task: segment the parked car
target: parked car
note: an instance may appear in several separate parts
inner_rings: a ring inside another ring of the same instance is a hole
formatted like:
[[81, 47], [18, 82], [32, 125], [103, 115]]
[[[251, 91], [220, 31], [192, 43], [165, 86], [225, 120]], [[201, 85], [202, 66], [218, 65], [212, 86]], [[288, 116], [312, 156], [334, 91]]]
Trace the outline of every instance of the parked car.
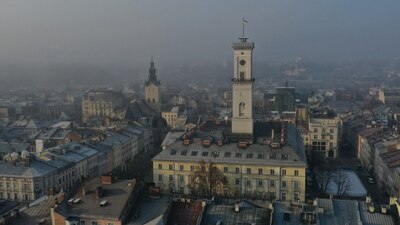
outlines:
[[369, 179], [367, 179], [369, 184], [375, 184], [375, 182], [374, 178], [370, 177], [367, 178]]

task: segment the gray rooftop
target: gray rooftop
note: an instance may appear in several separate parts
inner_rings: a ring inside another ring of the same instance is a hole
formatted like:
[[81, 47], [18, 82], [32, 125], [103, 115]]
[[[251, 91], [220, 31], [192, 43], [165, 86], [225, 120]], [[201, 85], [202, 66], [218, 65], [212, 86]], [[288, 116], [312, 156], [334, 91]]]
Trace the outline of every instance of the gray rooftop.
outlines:
[[30, 163], [30, 167], [25, 167], [23, 163], [19, 162], [17, 162], [16, 167], [12, 166], [11, 162], [0, 161], [0, 171], [2, 177], [14, 177], [33, 178], [43, 176], [48, 174], [56, 170], [56, 168], [39, 161], [34, 160]]
[[238, 213], [234, 212], [234, 205], [216, 205], [218, 204], [207, 205], [202, 219], [201, 225], [205, 225], [216, 224], [219, 220], [225, 225], [250, 224], [256, 225], [260, 225], [269, 224], [271, 215], [271, 211], [270, 209], [258, 207], [249, 203], [245, 201], [238, 202], [240, 209]]
[[300, 136], [295, 128], [289, 126], [286, 144], [278, 148], [273, 148], [269, 145], [255, 144], [250, 145], [245, 148], [240, 148], [237, 143], [231, 143], [220, 146], [213, 144], [209, 147], [205, 147], [200, 143], [192, 143], [189, 145], [185, 145], [180, 141], [174, 142], [152, 159], [155, 161], [170, 161], [172, 160], [178, 162], [198, 162], [202, 160], [217, 163], [257, 165], [286, 165], [303, 167], [307, 167], [304, 145]]
[[38, 204], [32, 205], [29, 206], [20, 211], [20, 216], [16, 219], [14, 219], [12, 225], [16, 225], [37, 224], [41, 220], [45, 219], [47, 223], [51, 223], [50, 213], [50, 209], [56, 202], [56, 201], [60, 196], [60, 194], [53, 196], [46, 196], [42, 197], [43, 201], [39, 202]]
[[170, 204], [171, 200], [170, 195], [163, 194], [160, 198], [151, 198], [146, 195], [142, 195], [139, 201], [134, 206], [132, 213], [133, 216], [128, 224], [131, 225], [140, 225], [145, 224], [151, 221], [157, 221], [162, 220], [166, 213]]
[[177, 140], [178, 139], [186, 133], [183, 131], [169, 131], [163, 141], [161, 145], [162, 146], [167, 146], [171, 144]]
[[365, 202], [359, 202], [358, 205], [361, 218], [363, 225], [374, 225], [378, 224], [381, 225], [393, 225], [395, 224], [394, 220], [389, 214], [375, 213], [371, 213], [367, 211], [367, 206]]
[[[303, 205], [299, 207], [291, 207], [289, 202], [274, 202], [274, 225], [295, 225], [299, 224], [301, 211], [303, 207], [307, 207], [311, 208], [314, 207], [317, 218], [317, 224], [322, 225], [391, 225], [395, 225], [393, 218], [387, 214], [383, 214], [379, 212], [371, 213], [367, 211], [366, 203], [365, 202], [350, 200], [342, 200], [336, 199], [332, 200], [328, 199], [317, 199], [314, 206], [307, 205]], [[285, 213], [289, 214], [288, 220], [283, 219]]]
[[121, 134], [115, 133], [108, 133], [108, 134], [105, 140], [104, 140], [100, 143], [104, 145], [112, 146], [116, 145], [116, 144], [125, 142], [130, 138], [126, 136]]
[[19, 153], [25, 150], [28, 150], [30, 145], [29, 143], [14, 143], [0, 142], [0, 153], [2, 153], [19, 152]]
[[[124, 209], [129, 198], [133, 192], [140, 184], [135, 182], [134, 180], [124, 180], [116, 181], [112, 184], [101, 184], [100, 177], [86, 182], [83, 184], [72, 198], [77, 199], [77, 198], [81, 199], [80, 203], [67, 206], [67, 212], [68, 216], [72, 216], [80, 218], [82, 217], [85, 218], [108, 219], [117, 220], [119, 219]], [[97, 186], [102, 186], [104, 190], [103, 195], [98, 199], [95, 198], [95, 190]], [[109, 203], [104, 207], [100, 207], [100, 202], [105, 200]], [[87, 194], [83, 197], [83, 187], [86, 187]]]
[[87, 157], [83, 155], [73, 152], [67, 151], [69, 152], [65, 152], [65, 154], [57, 152], [52, 151], [43, 153], [54, 157], [59, 159], [71, 162], [73, 162], [77, 163], [86, 159]]
[[54, 167], [59, 169], [62, 168], [73, 165], [73, 162], [68, 161], [60, 159], [59, 159], [54, 158], [53, 160], [50, 154], [44, 154], [37, 158], [37, 160]]

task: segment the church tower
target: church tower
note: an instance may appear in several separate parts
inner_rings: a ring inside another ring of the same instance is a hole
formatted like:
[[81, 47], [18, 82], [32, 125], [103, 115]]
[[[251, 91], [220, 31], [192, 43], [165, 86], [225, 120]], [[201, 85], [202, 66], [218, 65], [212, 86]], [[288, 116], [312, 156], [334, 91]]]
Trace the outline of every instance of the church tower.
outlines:
[[151, 58], [151, 61], [149, 71], [149, 77], [147, 81], [146, 79], [145, 86], [145, 100], [148, 105], [154, 110], [159, 113], [161, 109], [161, 99], [160, 82], [161, 81], [157, 80], [156, 71], [154, 64], [153, 58]]
[[248, 42], [244, 34], [244, 24], [248, 22], [243, 19], [243, 33], [238, 42], [233, 42], [233, 55], [234, 57], [233, 62], [234, 68], [234, 72], [232, 80], [232, 127], [232, 134], [236, 135], [251, 136], [253, 135], [253, 111], [252, 107], [253, 89], [254, 78], [252, 76], [252, 55], [254, 47], [254, 42]]

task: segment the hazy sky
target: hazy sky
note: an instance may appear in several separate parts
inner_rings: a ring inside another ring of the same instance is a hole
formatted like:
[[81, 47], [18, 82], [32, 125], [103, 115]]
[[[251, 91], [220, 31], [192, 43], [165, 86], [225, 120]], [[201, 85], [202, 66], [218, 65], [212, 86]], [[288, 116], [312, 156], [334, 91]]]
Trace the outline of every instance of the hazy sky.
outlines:
[[68, 64], [81, 63], [102, 64], [106, 63], [126, 65], [148, 63], [150, 56], [154, 56], [159, 62], [200, 63], [231, 61], [232, 54], [231, 43], [241, 34], [241, 18], [244, 14], [249, 22], [246, 33], [255, 44], [255, 60], [259, 62], [293, 60], [299, 56], [311, 61], [375, 59], [390, 59], [400, 56], [400, 0], [227, 0], [25, 0], [0, 0], [0, 63], [63, 63]]

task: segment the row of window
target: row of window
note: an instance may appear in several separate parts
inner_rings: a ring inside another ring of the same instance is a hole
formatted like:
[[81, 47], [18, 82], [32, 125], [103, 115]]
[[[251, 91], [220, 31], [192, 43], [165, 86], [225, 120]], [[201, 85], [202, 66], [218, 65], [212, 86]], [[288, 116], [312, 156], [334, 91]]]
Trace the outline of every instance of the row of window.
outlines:
[[[325, 133], [326, 131], [326, 130], [324, 127], [321, 131], [323, 132], [321, 133]], [[314, 128], [314, 132], [318, 132], [318, 128]], [[334, 133], [334, 129], [330, 129], [330, 133]]]
[[[87, 225], [98, 225], [98, 222], [96, 221], [91, 221], [91, 223]], [[80, 225], [86, 225], [86, 221], [85, 220], [81, 220], [80, 223]], [[114, 223], [112, 222], [108, 222], [107, 225], [114, 225]]]
[[[261, 175], [265, 174], [265, 173], [264, 169], [260, 168], [258, 170], [258, 174]], [[247, 168], [246, 171], [247, 174], [252, 174], [252, 168]], [[235, 173], [238, 174], [240, 173], [240, 167], [236, 167], [235, 169]], [[271, 175], [275, 175], [275, 171], [274, 169], [270, 169], [269, 174]], [[228, 173], [229, 171], [228, 167], [224, 167], [223, 170], [224, 173]], [[286, 170], [287, 169], [282, 169], [282, 171], [281, 175], [287, 175]], [[299, 172], [298, 170], [294, 170], [294, 176], [299, 176]], [[169, 164], [169, 170], [174, 170], [174, 168], [173, 164]], [[184, 170], [184, 165], [179, 165], [179, 170], [182, 171]], [[190, 166], [190, 171], [194, 171], [195, 170], [195, 166], [193, 165]], [[160, 170], [164, 169], [163, 168], [162, 164], [158, 164], [158, 169]]]
[[172, 114], [174, 115], [168, 114], [164, 114], [163, 117], [168, 118], [176, 118], [177, 116], [177, 114]]
[[[328, 137], [325, 135], [321, 135], [321, 139], [325, 139]], [[333, 134], [332, 136], [331, 134], [329, 137], [330, 140], [333, 140], [334, 138]], [[316, 139], [318, 138], [318, 135], [315, 135], [313, 136], [315, 140]]]
[[[264, 180], [260, 179], [258, 179], [256, 180], [257, 186], [262, 187], [264, 186]], [[295, 189], [299, 189], [300, 185], [299, 181], [293, 181], [293, 188]], [[281, 182], [281, 186], [282, 188], [286, 188], [287, 186], [287, 182], [286, 180], [282, 180]], [[269, 180], [269, 186], [271, 187], [275, 187], [275, 180]], [[182, 175], [178, 175], [178, 181], [180, 182], [184, 182], [184, 176]], [[235, 178], [235, 185], [241, 185], [240, 178]], [[173, 182], [174, 181], [174, 177], [173, 175], [169, 175], [169, 182]], [[158, 178], [161, 183], [163, 180], [163, 175], [161, 174], [159, 174]], [[246, 182], [246, 186], [251, 186], [251, 180], [247, 179]], [[190, 182], [193, 183], [194, 181], [194, 177], [192, 176], [190, 176]]]
[[[274, 152], [269, 154], [269, 159], [277, 159], [277, 153]], [[212, 156], [215, 158], [219, 157], [220, 153], [221, 152], [215, 151], [217, 152], [211, 152], [211, 156]], [[288, 160], [288, 154], [284, 153], [283, 153], [280, 155], [282, 160]], [[263, 159], [265, 158], [265, 154], [263, 153], [258, 153], [257, 156], [258, 159]], [[252, 153], [248, 153], [244, 156], [249, 159], [254, 157], [254, 154]], [[224, 155], [225, 158], [227, 158], [231, 157], [232, 153], [230, 152], [225, 152]], [[209, 154], [209, 152], [207, 151], [202, 151], [201, 154], [202, 156], [207, 157]], [[244, 155], [240, 152], [235, 153], [235, 155], [236, 158], [242, 158], [242, 155]], [[170, 154], [171, 155], [175, 155], [177, 154], [177, 150], [175, 149], [171, 149]], [[197, 151], [192, 151], [190, 155], [193, 156], [197, 156], [199, 152]], [[182, 150], [180, 154], [183, 155], [181, 156], [187, 155], [187, 150]]]
[[[293, 193], [293, 199], [294, 201], [298, 201], [300, 200], [299, 193], [300, 192], [297, 192]], [[287, 193], [283, 191], [281, 193], [281, 200], [285, 201], [288, 200], [287, 197]], [[184, 189], [182, 186], [180, 189], [179, 187], [179, 192], [183, 194], [184, 193]], [[275, 192], [270, 192], [268, 193], [272, 196], [270, 197], [275, 196]], [[251, 193], [252, 192], [248, 192], [249, 196]], [[171, 189], [170, 191], [172, 191]]]
[[[7, 199], [11, 200], [11, 193], [6, 193], [0, 192], [0, 199]], [[22, 195], [24, 196], [24, 201], [29, 201], [30, 199], [29, 195], [27, 194]], [[18, 195], [17, 193], [14, 193], [13, 200], [19, 200]]]
[[[7, 182], [5, 186], [8, 189], [10, 189], [12, 186], [14, 189], [17, 188], [18, 185], [15, 183], [11, 183]], [[28, 183], [24, 183], [22, 186], [22, 189], [25, 190], [29, 189], [29, 185]], [[1, 190], [4, 186], [3, 187], [3, 182], [0, 182], [0, 188]]]

